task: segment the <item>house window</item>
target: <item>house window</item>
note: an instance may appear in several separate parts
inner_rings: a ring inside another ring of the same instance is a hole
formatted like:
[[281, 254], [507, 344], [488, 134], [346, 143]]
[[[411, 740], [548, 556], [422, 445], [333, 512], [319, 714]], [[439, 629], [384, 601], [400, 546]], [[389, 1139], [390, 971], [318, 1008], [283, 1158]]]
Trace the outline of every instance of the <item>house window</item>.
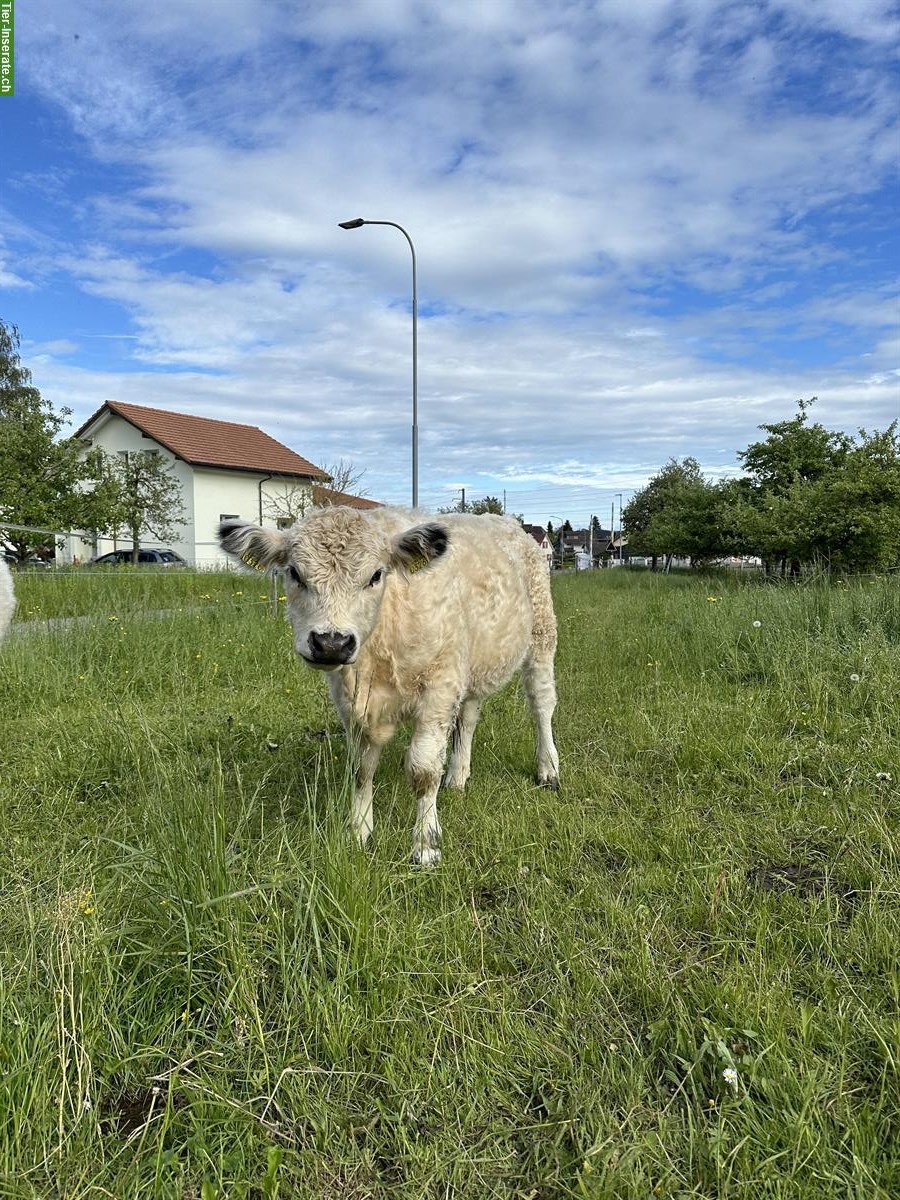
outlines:
[[278, 530], [283, 530], [291, 528], [293, 524], [292, 519], [288, 517], [278, 517], [276, 523]]
[[240, 519], [239, 514], [220, 514], [219, 521], [225, 521], [238, 520]]

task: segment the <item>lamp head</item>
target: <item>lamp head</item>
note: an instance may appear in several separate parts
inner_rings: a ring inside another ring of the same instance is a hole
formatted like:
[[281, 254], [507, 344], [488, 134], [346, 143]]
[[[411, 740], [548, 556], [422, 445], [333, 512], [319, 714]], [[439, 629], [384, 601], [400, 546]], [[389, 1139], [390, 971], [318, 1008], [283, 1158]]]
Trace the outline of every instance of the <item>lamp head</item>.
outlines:
[[339, 227], [349, 230], [360, 228], [366, 223], [364, 219], [360, 218], [358, 218], [348, 221], [339, 223]]

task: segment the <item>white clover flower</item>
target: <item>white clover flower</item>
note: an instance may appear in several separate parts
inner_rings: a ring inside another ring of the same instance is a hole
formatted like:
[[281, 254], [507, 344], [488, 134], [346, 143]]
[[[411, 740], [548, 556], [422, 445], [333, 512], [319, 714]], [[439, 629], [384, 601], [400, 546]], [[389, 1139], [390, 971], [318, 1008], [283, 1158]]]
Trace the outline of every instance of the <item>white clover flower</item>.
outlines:
[[733, 1067], [724, 1068], [722, 1075], [723, 1079], [727, 1085], [736, 1091], [738, 1083], [738, 1073]]
[[762, 622], [758, 620], [754, 620], [752, 624], [754, 628], [761, 628], [762, 624]]
[[880, 782], [892, 782], [892, 775], [887, 772], [876, 772], [876, 780]]
[[849, 677], [851, 682], [855, 683], [860, 681], [860, 675], [857, 673], [851, 673]]

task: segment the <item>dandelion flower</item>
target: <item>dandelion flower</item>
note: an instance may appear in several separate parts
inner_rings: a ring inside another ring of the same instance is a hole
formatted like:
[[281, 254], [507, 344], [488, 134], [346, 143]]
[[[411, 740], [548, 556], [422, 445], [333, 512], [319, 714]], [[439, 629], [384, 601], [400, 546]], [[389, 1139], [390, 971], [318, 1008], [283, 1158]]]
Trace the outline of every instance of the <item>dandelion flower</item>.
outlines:
[[724, 1068], [722, 1075], [726, 1084], [734, 1090], [737, 1090], [738, 1080], [738, 1075], [736, 1070], [732, 1067]]
[[709, 595], [707, 597], [707, 602], [714, 603], [719, 603], [720, 597]]

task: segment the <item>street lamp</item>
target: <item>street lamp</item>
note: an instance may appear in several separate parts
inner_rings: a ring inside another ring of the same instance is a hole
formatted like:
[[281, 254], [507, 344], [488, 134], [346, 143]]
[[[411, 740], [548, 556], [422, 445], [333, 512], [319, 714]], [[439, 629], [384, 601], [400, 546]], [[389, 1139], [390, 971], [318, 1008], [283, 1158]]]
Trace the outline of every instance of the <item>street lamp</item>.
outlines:
[[621, 566], [623, 556], [622, 553], [622, 540], [623, 536], [622, 523], [622, 493], [616, 493], [619, 503], [619, 535], [618, 558]]
[[366, 220], [358, 218], [348, 221], [339, 223], [339, 227], [349, 230], [357, 229], [365, 225], [384, 225], [394, 227], [402, 233], [409, 245], [412, 257], [412, 508], [418, 508], [418, 431], [417, 408], [417, 292], [415, 248], [408, 232], [400, 225], [391, 221]]

